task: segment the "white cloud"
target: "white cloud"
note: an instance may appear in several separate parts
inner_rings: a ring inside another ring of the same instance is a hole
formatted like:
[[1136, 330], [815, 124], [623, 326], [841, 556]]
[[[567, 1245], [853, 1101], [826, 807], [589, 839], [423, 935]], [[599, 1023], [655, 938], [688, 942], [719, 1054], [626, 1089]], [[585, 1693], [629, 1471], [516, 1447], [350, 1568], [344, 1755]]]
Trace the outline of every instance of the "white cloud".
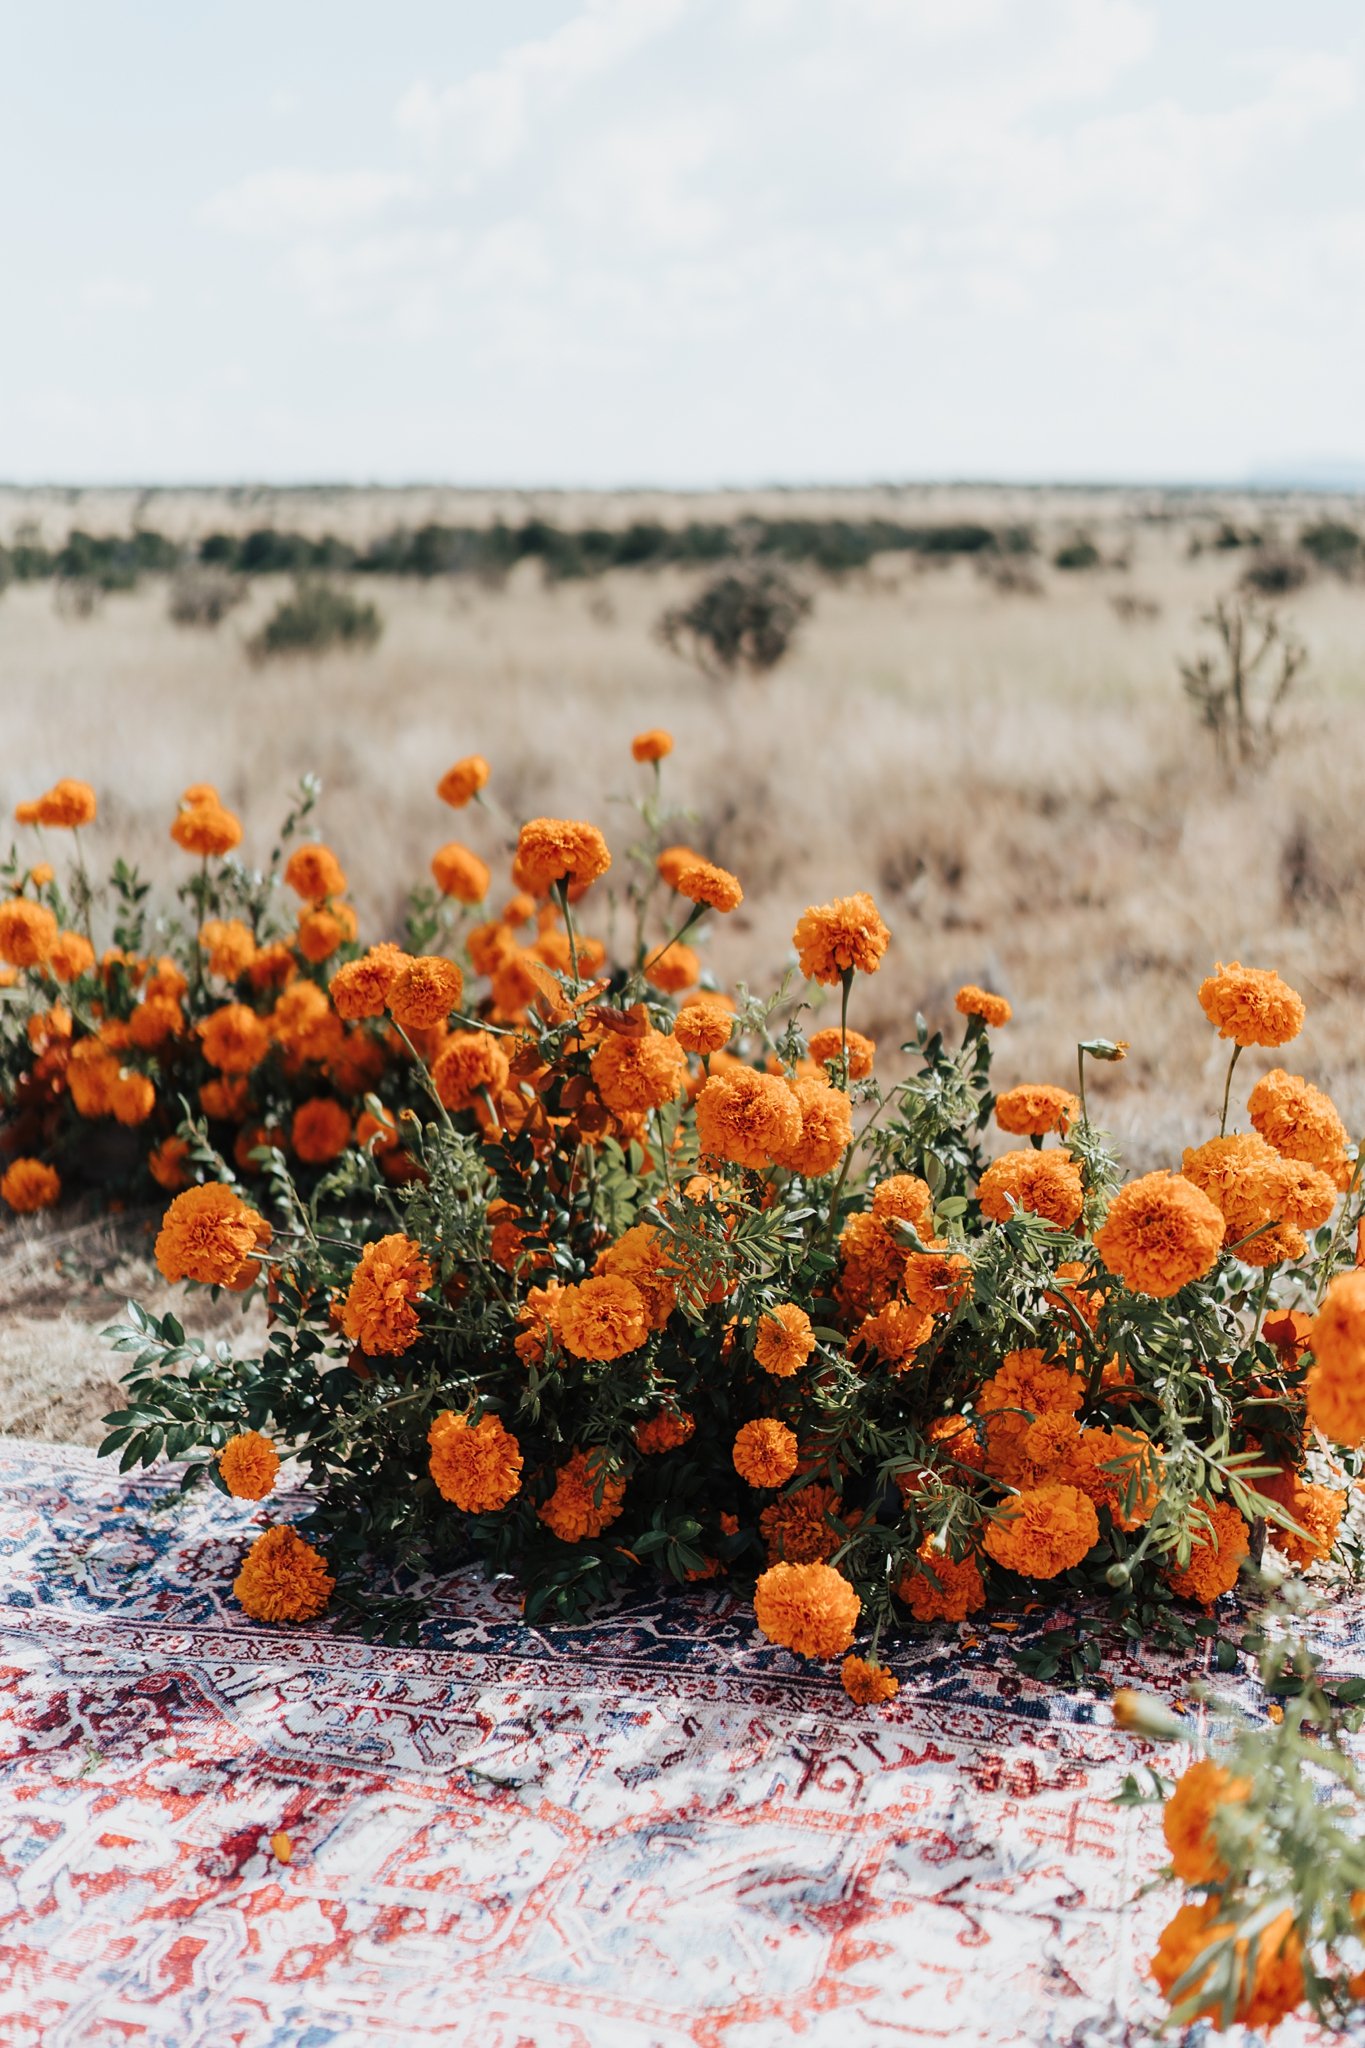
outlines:
[[89, 279], [80, 287], [80, 301], [86, 309], [93, 312], [143, 312], [152, 304], [153, 294], [147, 285], [133, 278], [116, 275], [101, 275]]
[[420, 189], [414, 179], [405, 173], [371, 170], [321, 172], [297, 168], [277, 168], [249, 175], [210, 199], [203, 210], [206, 221], [240, 236], [286, 238], [299, 234], [348, 228], [370, 221], [401, 200], [413, 198]]

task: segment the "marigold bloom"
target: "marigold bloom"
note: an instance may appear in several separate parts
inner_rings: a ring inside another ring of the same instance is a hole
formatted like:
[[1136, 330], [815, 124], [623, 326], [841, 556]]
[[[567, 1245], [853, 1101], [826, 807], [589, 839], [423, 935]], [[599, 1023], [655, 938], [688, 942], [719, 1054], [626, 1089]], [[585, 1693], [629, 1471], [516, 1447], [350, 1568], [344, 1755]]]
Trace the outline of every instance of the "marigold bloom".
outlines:
[[381, 1016], [387, 1007], [389, 995], [398, 976], [410, 963], [408, 955], [398, 946], [385, 942], [371, 948], [359, 958], [340, 967], [332, 978], [329, 989], [332, 1003], [338, 1015], [349, 1022]]
[[1006, 1353], [998, 1370], [983, 1382], [975, 1397], [976, 1412], [985, 1419], [989, 1470], [1012, 1483], [1026, 1470], [1025, 1439], [1035, 1418], [1055, 1414], [1074, 1415], [1080, 1407], [1084, 1389], [1083, 1376], [1061, 1364], [1047, 1361], [1041, 1348], [1025, 1348]]
[[735, 1438], [731, 1457], [738, 1475], [754, 1488], [776, 1488], [786, 1483], [796, 1471], [798, 1462], [797, 1439], [789, 1427], [774, 1418], [758, 1418], [742, 1425]]
[[[1085, 1491], [1097, 1506], [1106, 1505], [1116, 1526], [1129, 1532], [1147, 1523], [1159, 1498], [1160, 1458], [1153, 1453], [1150, 1439], [1141, 1430], [1087, 1428], [1078, 1430], [1074, 1442], [1052, 1470], [1038, 1476], [1061, 1478]], [[1046, 1418], [1031, 1427], [1024, 1441], [1025, 1457], [1035, 1456], [1037, 1433], [1046, 1426]]]
[[675, 1041], [688, 1052], [701, 1056], [708, 1056], [722, 1050], [728, 1043], [734, 1027], [734, 1014], [718, 1001], [695, 1000], [683, 1006], [674, 1021], [673, 1034]]
[[788, 1302], [775, 1305], [760, 1318], [755, 1331], [753, 1353], [756, 1363], [775, 1378], [791, 1377], [803, 1366], [814, 1350], [816, 1342], [809, 1315], [796, 1304]]
[[810, 1058], [821, 1065], [839, 1059], [842, 1051], [846, 1049], [849, 1079], [860, 1079], [869, 1076], [873, 1071], [876, 1047], [874, 1041], [857, 1032], [851, 1030], [842, 1035], [838, 1027], [824, 1027], [810, 1034], [808, 1044]]
[[285, 988], [298, 971], [292, 949], [281, 941], [260, 948], [246, 970], [251, 987], [258, 992]]
[[432, 1284], [435, 1275], [419, 1244], [401, 1233], [391, 1233], [376, 1241], [367, 1242], [354, 1272], [341, 1312], [341, 1327], [347, 1338], [368, 1356], [401, 1356], [413, 1347], [420, 1335], [419, 1299]]
[[1016, 1208], [1036, 1213], [1060, 1229], [1071, 1229], [1081, 1216], [1085, 1196], [1079, 1165], [1067, 1150], [1038, 1151], [1030, 1149], [1004, 1153], [989, 1165], [978, 1184], [977, 1195], [983, 1214], [999, 1224], [1008, 1221]]
[[208, 1118], [223, 1121], [239, 1121], [246, 1116], [249, 1106], [249, 1088], [245, 1077], [237, 1077], [230, 1080], [205, 1082], [199, 1092], [200, 1107]]
[[37, 801], [35, 822], [46, 828], [76, 829], [92, 822], [96, 815], [97, 805], [96, 793], [88, 783], [64, 776]]
[[671, 734], [663, 729], [652, 729], [636, 735], [631, 741], [632, 758], [641, 763], [657, 763], [673, 751], [674, 742]]
[[907, 1254], [902, 1269], [902, 1288], [908, 1301], [930, 1315], [949, 1314], [972, 1295], [974, 1284], [974, 1272], [969, 1255], [939, 1248]]
[[995, 1101], [995, 1119], [1000, 1129], [1008, 1134], [1022, 1136], [1044, 1136], [1053, 1131], [1063, 1134], [1080, 1116], [1080, 1103], [1077, 1096], [1064, 1088], [1047, 1084], [1022, 1084], [1000, 1094]]
[[1331, 1282], [1311, 1326], [1310, 1341], [1314, 1362], [1304, 1383], [1309, 1418], [1323, 1433], [1348, 1449], [1365, 1446], [1365, 1267], [1338, 1274]]
[[921, 1569], [903, 1574], [896, 1588], [897, 1595], [919, 1622], [942, 1620], [960, 1622], [986, 1605], [986, 1593], [976, 1555], [969, 1553], [956, 1562], [946, 1552], [935, 1547], [933, 1536], [926, 1536], [916, 1548]]
[[147, 1075], [133, 1071], [120, 1071], [109, 1083], [109, 1107], [116, 1120], [125, 1127], [134, 1128], [146, 1122], [155, 1108], [155, 1087]]
[[574, 1542], [598, 1537], [620, 1516], [625, 1489], [625, 1480], [607, 1475], [600, 1465], [590, 1466], [583, 1450], [574, 1450], [566, 1464], [557, 1469], [555, 1486], [549, 1498], [537, 1509], [537, 1516], [561, 1541]]
[[822, 1484], [806, 1484], [794, 1491], [780, 1495], [759, 1515], [759, 1527], [767, 1548], [769, 1562], [809, 1563], [829, 1559], [844, 1540], [844, 1531], [838, 1525], [843, 1503], [833, 1488]]
[[841, 1679], [845, 1692], [855, 1704], [864, 1706], [885, 1704], [899, 1692], [899, 1682], [886, 1666], [850, 1654], [845, 1658], [841, 1667]]
[[1135, 1291], [1164, 1299], [1209, 1272], [1216, 1262], [1226, 1230], [1223, 1214], [1207, 1194], [1185, 1178], [1162, 1171], [1148, 1174], [1124, 1186], [1111, 1202], [1104, 1225], [1096, 1232], [1094, 1243], [1107, 1269]]
[[811, 1659], [829, 1659], [843, 1655], [850, 1648], [862, 1605], [854, 1588], [837, 1571], [822, 1563], [791, 1564], [783, 1562], [770, 1567], [757, 1581], [754, 1597], [755, 1618], [760, 1630], [770, 1641]]
[[578, 1359], [601, 1362], [612, 1361], [639, 1349], [649, 1333], [644, 1299], [634, 1283], [617, 1275], [603, 1273], [563, 1289], [557, 1302], [556, 1331], [563, 1348]]
[[596, 1275], [612, 1275], [629, 1280], [641, 1296], [649, 1329], [655, 1331], [664, 1328], [677, 1303], [677, 1275], [669, 1262], [667, 1241], [662, 1231], [646, 1221], [630, 1227], [616, 1243], [604, 1249], [593, 1263]]
[[264, 1060], [272, 1045], [269, 1023], [244, 1004], [233, 1003], [221, 1007], [204, 1018], [198, 1027], [202, 1051], [207, 1062], [221, 1072], [232, 1075], [247, 1075]]
[[238, 1499], [261, 1500], [273, 1490], [282, 1463], [271, 1441], [254, 1429], [231, 1436], [219, 1453], [217, 1461], [219, 1474], [229, 1493]]
[[775, 1146], [772, 1155], [775, 1164], [808, 1179], [818, 1179], [834, 1171], [843, 1159], [853, 1139], [852, 1110], [849, 1096], [820, 1077], [798, 1076], [788, 1084], [800, 1110], [800, 1132], [794, 1143]]
[[1262, 1264], [1257, 1243], [1243, 1245], [1238, 1242], [1272, 1222], [1282, 1222], [1294, 1201], [1292, 1176], [1286, 1161], [1255, 1132], [1224, 1135], [1183, 1151], [1182, 1166], [1183, 1177], [1202, 1189], [1221, 1211], [1226, 1224], [1225, 1244], [1248, 1262]]
[[287, 1524], [268, 1528], [255, 1540], [234, 1582], [233, 1591], [241, 1606], [254, 1619], [262, 1621], [306, 1621], [324, 1612], [336, 1584], [320, 1553]]
[[341, 945], [355, 940], [358, 926], [355, 914], [349, 905], [342, 903], [314, 905], [303, 910], [299, 916], [295, 938], [296, 947], [306, 960], [315, 965], [331, 958]]
[[514, 873], [518, 885], [539, 896], [548, 895], [556, 883], [585, 887], [607, 872], [612, 858], [600, 830], [589, 823], [541, 818], [524, 823], [519, 834]]
[[214, 1183], [187, 1189], [169, 1204], [155, 1246], [155, 1262], [167, 1281], [193, 1280], [206, 1285], [231, 1285], [254, 1258], [256, 1251], [271, 1242], [271, 1226], [228, 1185]]
[[824, 905], [808, 907], [797, 923], [792, 937], [803, 975], [828, 986], [840, 982], [844, 974], [852, 970], [868, 974], [876, 973], [891, 936], [869, 893], [859, 892]]
[[1198, 1000], [1210, 1022], [1216, 1026], [1219, 1036], [1243, 1046], [1277, 1047], [1294, 1038], [1302, 1028], [1306, 1012], [1301, 997], [1273, 971], [1244, 968], [1237, 961], [1225, 967], [1221, 961], [1199, 987]]
[[1268, 1532], [1279, 1550], [1300, 1571], [1327, 1560], [1333, 1553], [1348, 1500], [1347, 1491], [1312, 1482], [1292, 1472], [1256, 1482], [1259, 1490], [1285, 1508], [1303, 1533], [1297, 1534], [1272, 1523]]
[[207, 955], [209, 970], [215, 977], [235, 982], [246, 971], [256, 957], [258, 949], [253, 933], [243, 921], [238, 919], [226, 920], [212, 919], [205, 922], [199, 934], [199, 945]]
[[1214, 1813], [1220, 1805], [1244, 1802], [1251, 1790], [1250, 1780], [1235, 1776], [1211, 1759], [1202, 1758], [1190, 1763], [1177, 1781], [1163, 1809], [1162, 1830], [1176, 1877], [1191, 1887], [1223, 1883], [1229, 1872], [1219, 1852], [1213, 1826]]
[[293, 1116], [290, 1137], [292, 1148], [299, 1159], [310, 1164], [324, 1164], [340, 1156], [350, 1142], [352, 1131], [351, 1119], [343, 1106], [332, 1099], [317, 1096], [301, 1104]]
[[646, 980], [664, 993], [677, 994], [692, 987], [699, 979], [701, 971], [701, 961], [697, 953], [684, 943], [675, 940], [660, 953], [646, 963], [644, 970]]
[[1239, 1575], [1241, 1563], [1249, 1553], [1249, 1529], [1242, 1515], [1227, 1501], [1201, 1500], [1198, 1504], [1208, 1518], [1208, 1526], [1194, 1528], [1190, 1561], [1183, 1570], [1174, 1565], [1166, 1570], [1166, 1581], [1178, 1596], [1207, 1606], [1232, 1589]]
[[59, 982], [68, 983], [92, 971], [95, 965], [95, 955], [93, 947], [83, 934], [72, 931], [61, 931], [47, 956], [45, 964]]
[[456, 1031], [448, 1037], [432, 1068], [432, 1080], [440, 1099], [447, 1109], [457, 1111], [470, 1108], [485, 1089], [496, 1102], [507, 1086], [510, 1076], [509, 1060], [500, 1040], [490, 1033], [482, 1031]]
[[441, 800], [455, 808], [463, 807], [486, 786], [490, 775], [489, 765], [483, 757], [472, 755], [458, 761], [443, 775], [436, 788], [436, 793]]
[[441, 893], [468, 905], [479, 904], [487, 898], [491, 878], [487, 865], [469, 849], [457, 842], [448, 842], [434, 854], [431, 861], [431, 871]]
[[898, 1221], [911, 1224], [923, 1242], [932, 1234], [933, 1218], [933, 1195], [926, 1182], [914, 1175], [898, 1174], [879, 1182], [873, 1192], [871, 1213], [882, 1224]]
[[[1239, 1987], [1232, 2016], [1235, 2022], [1264, 2031], [1273, 2028], [1302, 2002], [1305, 1994], [1301, 1943], [1290, 1908], [1283, 1911], [1256, 1936], [1254, 1954], [1249, 1957], [1250, 1937], [1234, 1942]], [[1148, 1968], [1168, 2000], [1184, 2007], [1187, 2000], [1200, 1998], [1210, 1970], [1195, 1976], [1192, 1988], [1177, 1994], [1174, 1988], [1208, 1951], [1234, 1934], [1234, 1922], [1218, 1917], [1223, 1905], [1216, 1898], [1182, 1904], [1163, 1931]], [[1211, 1993], [1191, 2016], [1223, 2026], [1223, 1997]]]
[[310, 904], [344, 894], [347, 886], [345, 873], [332, 850], [321, 842], [298, 846], [290, 856], [284, 871], [284, 880], [300, 899]]
[[772, 1164], [776, 1151], [789, 1149], [800, 1140], [801, 1112], [792, 1091], [781, 1078], [742, 1067], [733, 1072], [712, 1073], [697, 1096], [695, 1111], [698, 1140], [702, 1155], [729, 1160], [737, 1164], [761, 1168]]
[[927, 1312], [906, 1301], [892, 1301], [862, 1322], [856, 1333], [858, 1341], [898, 1368], [903, 1369], [913, 1362], [917, 1353], [933, 1333], [933, 1319]]
[[593, 1056], [591, 1069], [594, 1084], [603, 1103], [617, 1113], [661, 1108], [676, 1098], [686, 1085], [688, 1071], [685, 1050], [670, 1036], [650, 1028], [635, 1037], [619, 1031], [608, 1032]]
[[1013, 1013], [1011, 1004], [1004, 998], [972, 983], [959, 988], [955, 997], [955, 1008], [962, 1016], [978, 1018], [989, 1026], [1002, 1026], [1010, 1021]]
[[1334, 1175], [1345, 1154], [1348, 1141], [1346, 1129], [1330, 1097], [1301, 1077], [1276, 1067], [1256, 1081], [1247, 1102], [1254, 1129], [1282, 1156], [1304, 1161]]
[[486, 1413], [473, 1425], [467, 1417], [445, 1409], [434, 1418], [428, 1433], [431, 1475], [443, 1497], [467, 1514], [493, 1513], [505, 1507], [520, 1489], [523, 1460], [518, 1440], [493, 1413]]
[[736, 875], [710, 862], [695, 858], [691, 861], [678, 864], [667, 877], [676, 892], [695, 904], [704, 905], [724, 914], [734, 910], [743, 900], [743, 891]]
[[695, 1419], [689, 1412], [663, 1408], [655, 1415], [636, 1425], [633, 1435], [637, 1449], [644, 1455], [659, 1455], [680, 1447], [691, 1439], [695, 1432]]
[[61, 1182], [58, 1172], [46, 1163], [30, 1158], [17, 1158], [10, 1164], [0, 1179], [0, 1195], [12, 1211], [18, 1214], [32, 1214], [56, 1205], [61, 1196]]
[[704, 864], [703, 857], [690, 847], [683, 845], [674, 845], [662, 850], [656, 860], [657, 872], [670, 889], [676, 889], [677, 876], [685, 869], [696, 864]]
[[148, 1155], [148, 1169], [155, 1181], [168, 1193], [178, 1193], [190, 1184], [186, 1166], [189, 1156], [189, 1147], [184, 1140], [172, 1135], [162, 1140]]
[[389, 988], [388, 1008], [396, 1023], [408, 1030], [419, 1030], [444, 1022], [451, 1012], [460, 1008], [463, 997], [463, 977], [457, 965], [441, 956], [419, 956], [412, 959], [397, 972]]
[[998, 1563], [1026, 1578], [1049, 1579], [1079, 1564], [1099, 1540], [1098, 1520], [1093, 1502], [1077, 1488], [1060, 1482], [1048, 1482], [1021, 1490], [1006, 1503], [1000, 1519], [991, 1521], [982, 1538], [984, 1550]]
[[0, 959], [16, 967], [25, 968], [42, 964], [58, 942], [59, 930], [56, 918], [50, 909], [21, 897], [16, 897], [0, 903]]
[[185, 805], [178, 813], [170, 828], [171, 837], [183, 850], [201, 858], [222, 857], [240, 842], [243, 833], [240, 821], [215, 799]]
[[72, 1048], [65, 1078], [73, 1105], [81, 1117], [93, 1119], [109, 1114], [112, 1106], [112, 1088], [118, 1077], [118, 1064], [98, 1039], [89, 1038], [76, 1043]]

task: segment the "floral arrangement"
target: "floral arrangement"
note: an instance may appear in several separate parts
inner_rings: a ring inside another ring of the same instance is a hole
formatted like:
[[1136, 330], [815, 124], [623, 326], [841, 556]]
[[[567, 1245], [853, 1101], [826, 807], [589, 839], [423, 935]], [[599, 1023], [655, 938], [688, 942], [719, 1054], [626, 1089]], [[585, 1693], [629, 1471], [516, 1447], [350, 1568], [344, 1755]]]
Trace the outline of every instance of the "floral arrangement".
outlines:
[[[126, 1201], [148, 1180], [169, 1196], [155, 1251], [165, 1279], [265, 1296], [271, 1331], [262, 1356], [241, 1359], [136, 1306], [110, 1336], [133, 1359], [105, 1449], [127, 1468], [166, 1455], [241, 1500], [266, 1502], [288, 1455], [314, 1502], [305, 1526], [268, 1521], [243, 1558], [234, 1591], [258, 1620], [297, 1622], [334, 1604], [368, 1626], [401, 1633], [421, 1617], [411, 1575], [472, 1559], [521, 1583], [528, 1617], [572, 1619], [642, 1572], [750, 1589], [762, 1633], [801, 1657], [837, 1661], [855, 1702], [880, 1704], [898, 1689], [884, 1649], [902, 1631], [1053, 1601], [1072, 1624], [1028, 1654], [1038, 1675], [1094, 1676], [1104, 1627], [1143, 1641], [1223, 1638], [1215, 1607], [1246, 1567], [1359, 1569], [1359, 1541], [1346, 1510], [1365, 1447], [1365, 1268], [1357, 1267], [1362, 1161], [1329, 1097], [1277, 1064], [1254, 1079], [1245, 1130], [1228, 1130], [1241, 1053], [1288, 1045], [1305, 1021], [1302, 1000], [1271, 970], [1217, 965], [1197, 998], [1230, 1054], [1220, 1127], [1168, 1171], [1123, 1183], [1114, 1149], [1086, 1110], [1087, 1062], [1122, 1059], [1122, 1043], [1081, 1041], [1074, 1085], [992, 1083], [993, 1051], [1011, 1006], [988, 989], [961, 988], [951, 1037], [917, 1021], [893, 1076], [856, 1026], [860, 986], [879, 969], [891, 935], [867, 893], [805, 909], [793, 929], [794, 968], [771, 996], [715, 987], [696, 947], [743, 900], [740, 880], [687, 845], [663, 791], [667, 733], [633, 741], [644, 773], [632, 846], [618, 860], [594, 824], [538, 817], [511, 831], [474, 756], [441, 779], [439, 798], [480, 818], [491, 859], [457, 842], [440, 847], [399, 942], [361, 946], [340, 860], [300, 834], [317, 796], [307, 785], [264, 870], [240, 862], [241, 826], [207, 785], [186, 791], [170, 831], [193, 865], [173, 913], [152, 924], [146, 886], [120, 862], [96, 891], [79, 848], [95, 793], [70, 781], [20, 809], [20, 823], [77, 833], [72, 877], [13, 856], [2, 903], [5, 1200], [20, 1213], [52, 1205], [113, 1135], [104, 1183]], [[1160, 1965], [1173, 1996], [1240, 2010], [1239, 1965], [1194, 1967], [1247, 1865], [1231, 1820], [1199, 1867], [1213, 1889]], [[489, 908], [496, 842], [513, 854], [506, 902]]]

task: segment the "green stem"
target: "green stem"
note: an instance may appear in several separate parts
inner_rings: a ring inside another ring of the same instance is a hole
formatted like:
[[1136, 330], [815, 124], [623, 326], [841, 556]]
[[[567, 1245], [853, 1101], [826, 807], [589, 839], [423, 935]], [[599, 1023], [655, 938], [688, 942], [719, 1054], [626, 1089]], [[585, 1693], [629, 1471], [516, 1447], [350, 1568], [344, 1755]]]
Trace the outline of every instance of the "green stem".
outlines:
[[565, 923], [570, 949], [572, 976], [576, 988], [581, 986], [576, 935], [569, 901], [567, 880], [562, 878], [553, 885], [552, 892], [561, 910]]
[[1220, 1125], [1220, 1137], [1226, 1134], [1233, 1074], [1237, 1064], [1242, 1048], [1240, 1044], [1235, 1044], [1229, 1065], [1225, 1087]]

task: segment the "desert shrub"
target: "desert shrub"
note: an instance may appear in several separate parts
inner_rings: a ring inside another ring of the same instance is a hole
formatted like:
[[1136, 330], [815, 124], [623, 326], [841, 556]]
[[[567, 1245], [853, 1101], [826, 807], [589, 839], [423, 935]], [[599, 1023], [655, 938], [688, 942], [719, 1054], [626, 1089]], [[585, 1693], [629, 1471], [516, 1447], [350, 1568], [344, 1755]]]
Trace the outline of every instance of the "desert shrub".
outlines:
[[281, 601], [249, 646], [256, 660], [291, 654], [320, 654], [338, 646], [357, 648], [374, 646], [382, 631], [382, 618], [373, 603], [358, 601], [347, 592], [323, 582], [300, 579], [291, 596]]
[[1053, 566], [1064, 571], [1086, 571], [1100, 566], [1102, 559], [1100, 552], [1088, 536], [1078, 535], [1058, 549], [1053, 555]]
[[742, 561], [708, 580], [689, 604], [664, 611], [655, 630], [664, 644], [711, 676], [729, 676], [742, 669], [757, 675], [775, 667], [788, 652], [800, 623], [812, 610], [812, 602], [779, 567]]
[[1242, 573], [1241, 588], [1262, 597], [1275, 597], [1287, 595], [1303, 587], [1309, 577], [1309, 565], [1302, 555], [1289, 551], [1277, 549], [1261, 549]]
[[1219, 644], [1217, 654], [1202, 653], [1192, 662], [1179, 664], [1183, 686], [1204, 727], [1212, 734], [1222, 770], [1229, 778], [1237, 768], [1262, 767], [1277, 754], [1283, 737], [1279, 718], [1307, 658], [1306, 649], [1283, 627], [1276, 612], [1258, 610], [1254, 605], [1220, 601], [1203, 623], [1216, 634]]
[[1041, 596], [1044, 592], [1044, 585], [1026, 556], [1021, 553], [997, 554], [993, 552], [976, 557], [976, 572], [993, 590], [1003, 595]]
[[1358, 575], [1365, 564], [1365, 544], [1356, 529], [1341, 521], [1325, 520], [1301, 530], [1299, 546], [1320, 568], [1348, 578]]
[[1117, 619], [1124, 624], [1147, 623], [1160, 616], [1161, 607], [1158, 601], [1145, 593], [1133, 592], [1118, 592], [1110, 596], [1110, 605]]
[[221, 569], [202, 565], [190, 565], [177, 572], [172, 582], [168, 600], [168, 617], [176, 625], [208, 628], [215, 628], [246, 595], [245, 586], [241, 578]]

